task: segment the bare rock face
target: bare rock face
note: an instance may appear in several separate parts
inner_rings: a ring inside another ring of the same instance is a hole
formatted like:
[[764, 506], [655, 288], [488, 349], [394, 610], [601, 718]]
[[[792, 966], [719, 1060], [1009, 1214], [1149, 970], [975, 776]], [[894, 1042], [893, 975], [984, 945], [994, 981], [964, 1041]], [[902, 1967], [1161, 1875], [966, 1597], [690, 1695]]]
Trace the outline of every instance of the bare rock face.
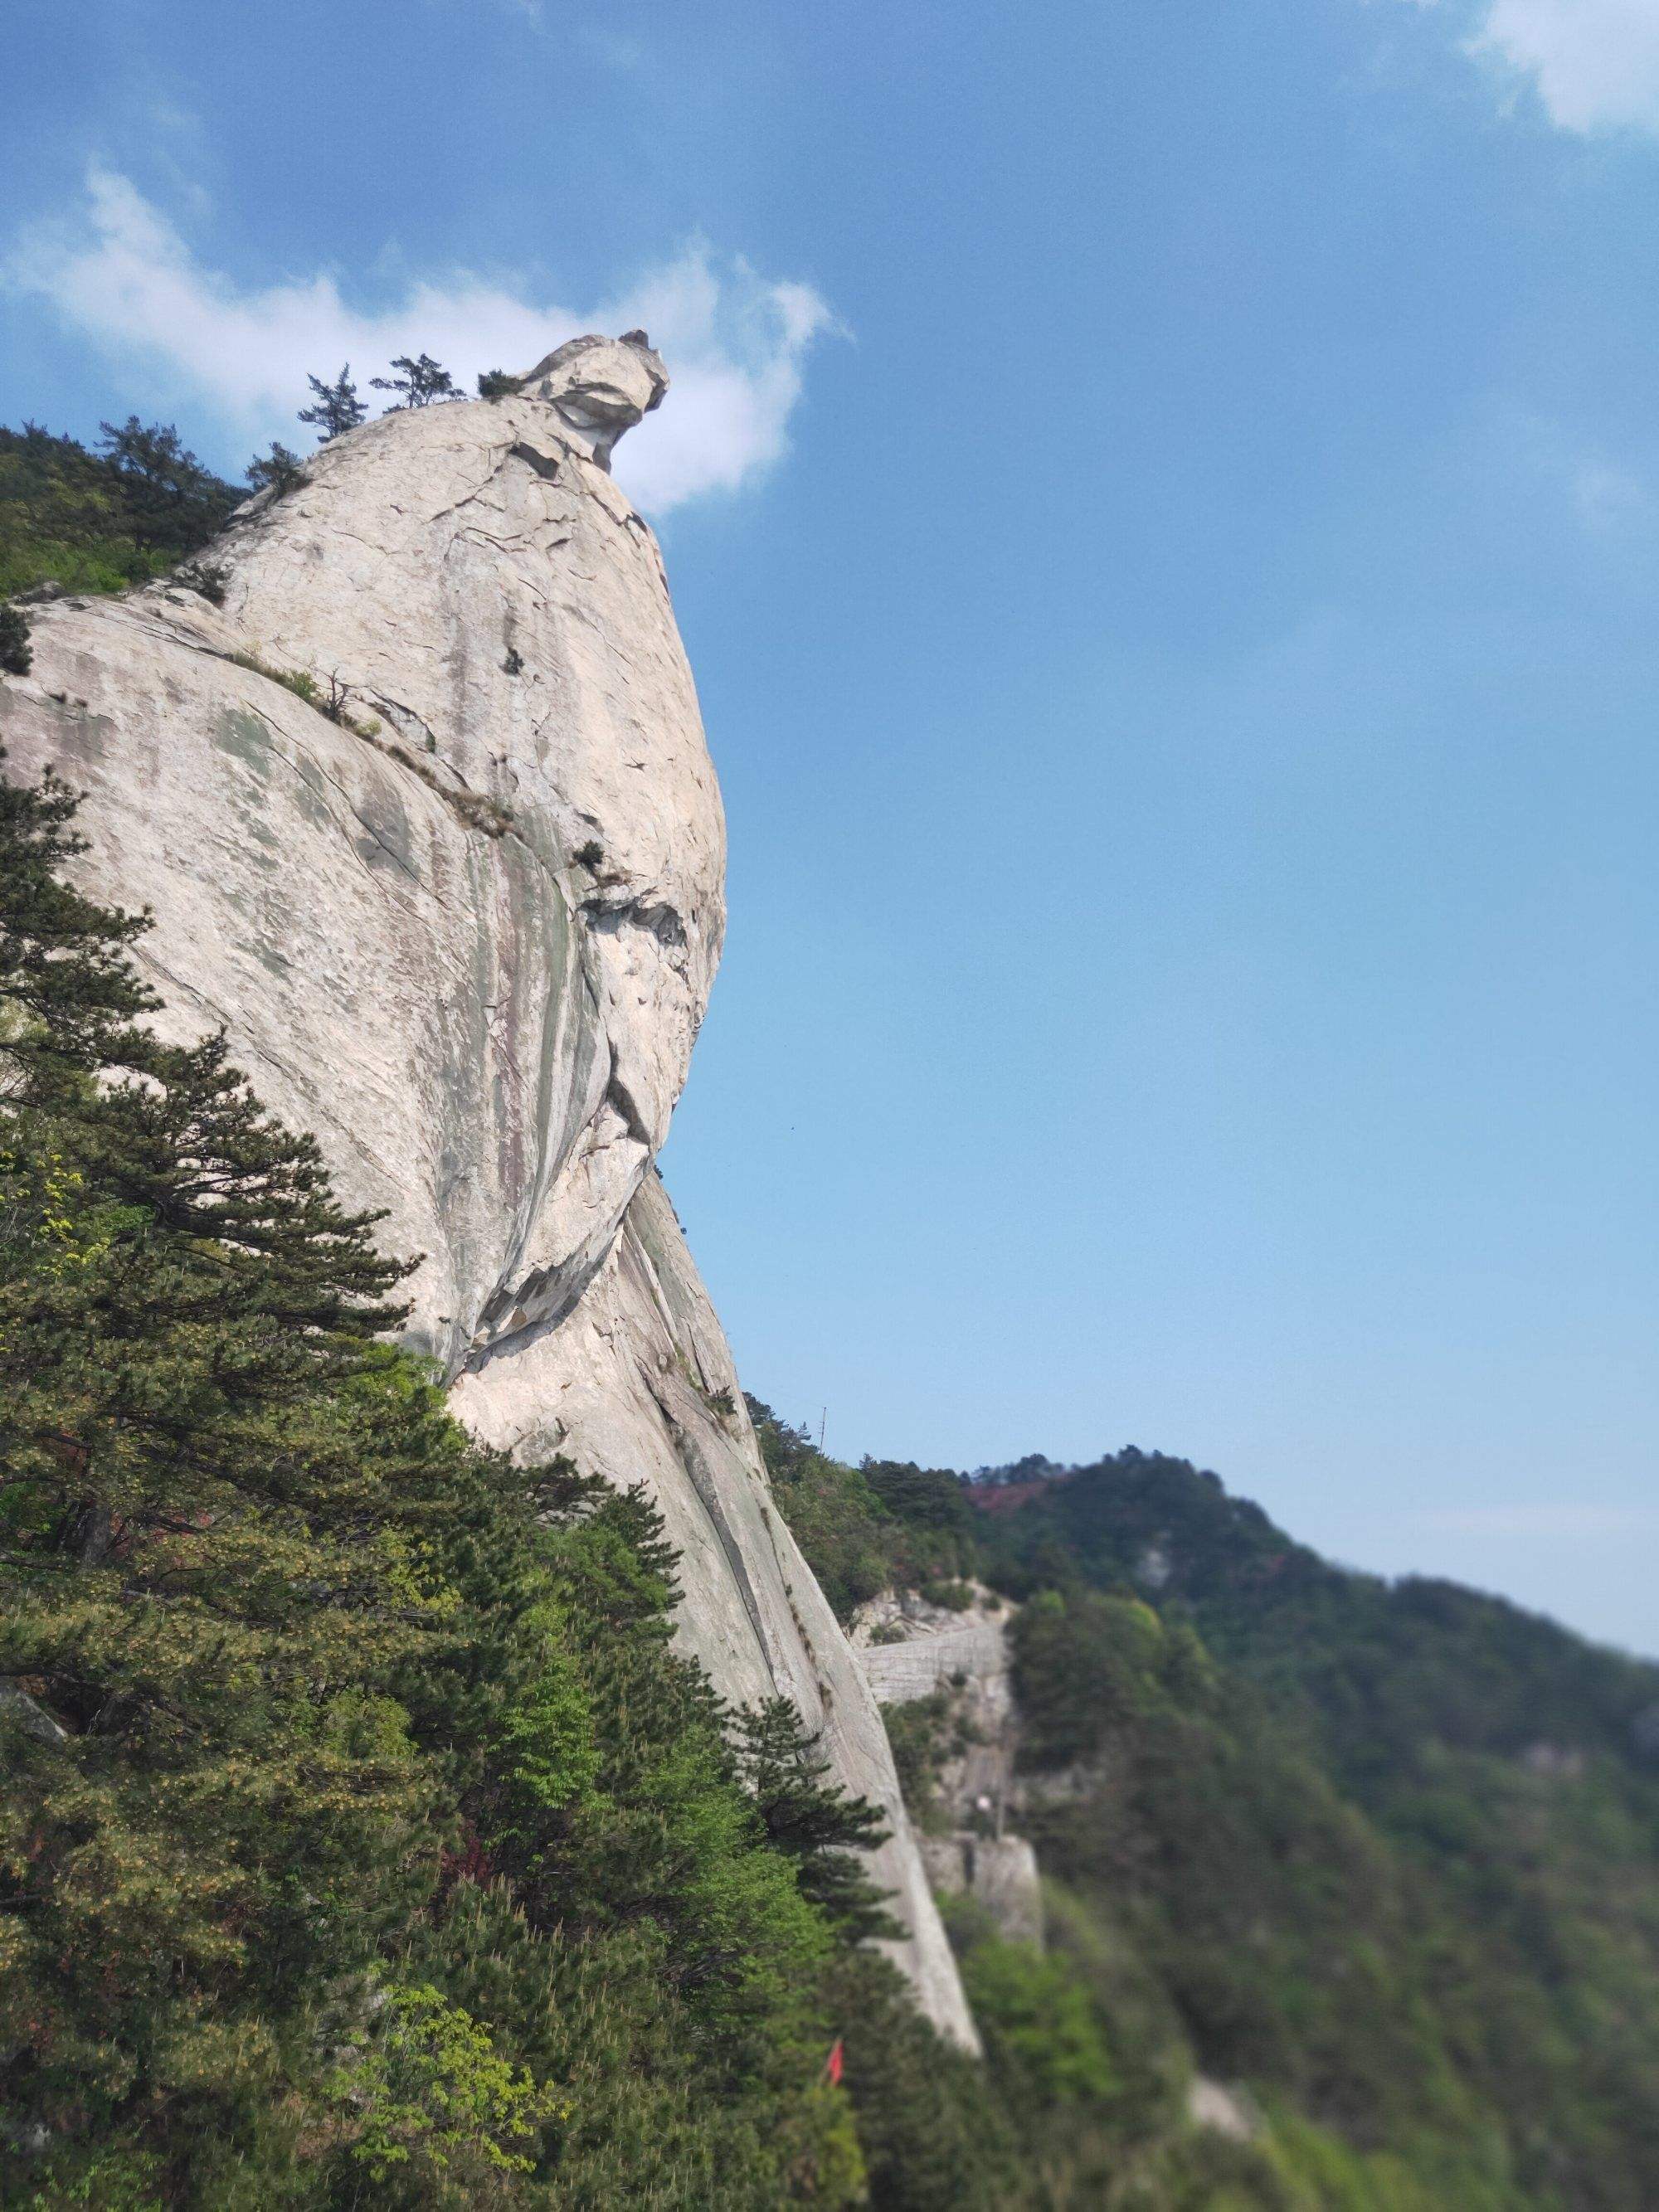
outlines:
[[1015, 1834], [994, 1835], [969, 1830], [921, 1838], [924, 1863], [936, 1895], [969, 1896], [983, 1909], [1003, 1940], [1041, 1949], [1045, 1932], [1040, 1872], [1034, 1847], [1025, 1837]]
[[601, 466], [608, 468], [610, 454], [620, 435], [661, 404], [669, 382], [659, 356], [650, 348], [644, 331], [634, 331], [616, 342], [592, 336], [572, 339], [549, 355], [520, 380], [522, 390], [553, 406], [572, 441]]
[[884, 1805], [895, 1832], [877, 1867], [911, 1934], [895, 1951], [933, 2021], [970, 2048], [975, 2037], [904, 1814], [878, 1712], [856, 1660], [773, 1506], [727, 1348], [653, 1169], [712, 984], [723, 931], [724, 817], [655, 539], [607, 473], [616, 439], [662, 399], [667, 377], [642, 336], [572, 340], [529, 372], [517, 397], [394, 413], [323, 447], [293, 492], [250, 501], [202, 560], [224, 571], [224, 605], [167, 583], [114, 599], [61, 599], [33, 616], [32, 676], [0, 684], [0, 734], [15, 775], [53, 766], [86, 795], [84, 888], [156, 917], [137, 954], [180, 1036], [222, 1025], [267, 1105], [319, 1137], [349, 1203], [386, 1210], [388, 1248], [421, 1255], [410, 1335], [452, 1374], [456, 1411], [483, 1437], [531, 1454], [558, 1447], [617, 1482], [646, 1482], [684, 1553], [682, 1634], [730, 1699], [787, 1693], [823, 1736], [841, 1780]]
[[850, 1634], [858, 1659], [878, 1702], [884, 1706], [933, 1698], [942, 1699], [944, 1751], [935, 1777], [933, 1832], [921, 1839], [925, 1869], [936, 1894], [973, 1896], [1006, 1940], [1042, 1947], [1044, 1933], [1042, 1891], [1036, 1853], [1027, 1838], [1010, 1831], [1029, 1795], [1029, 1783], [1016, 1776], [1022, 1727], [1014, 1695], [1007, 1632], [1017, 1607], [981, 1583], [963, 1584], [957, 1606], [940, 1606], [914, 1590], [883, 1593], [860, 1607]]

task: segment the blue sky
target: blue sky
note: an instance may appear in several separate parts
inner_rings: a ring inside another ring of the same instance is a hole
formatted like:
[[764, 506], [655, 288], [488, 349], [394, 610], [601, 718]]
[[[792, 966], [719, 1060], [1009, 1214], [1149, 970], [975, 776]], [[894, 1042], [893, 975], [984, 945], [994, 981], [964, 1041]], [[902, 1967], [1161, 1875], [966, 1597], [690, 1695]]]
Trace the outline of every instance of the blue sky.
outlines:
[[969, 1466], [1039, 1449], [1067, 1460], [1133, 1442], [1193, 1455], [1341, 1559], [1474, 1580], [1613, 1640], [1659, 1653], [1655, 1088], [1659, 507], [1659, 0], [1276, 0], [1188, 9], [1133, 0], [570, 7], [520, 0], [383, 0], [231, 9], [192, 0], [92, 0], [26, 12], [9, 30], [0, 414], [88, 434], [115, 411], [163, 415], [227, 468], [290, 424], [305, 368], [372, 372], [412, 343], [463, 368], [520, 365], [574, 327], [646, 319], [678, 385], [617, 463], [661, 531], [732, 821], [730, 950], [665, 1164], [750, 1386], [840, 1449]]

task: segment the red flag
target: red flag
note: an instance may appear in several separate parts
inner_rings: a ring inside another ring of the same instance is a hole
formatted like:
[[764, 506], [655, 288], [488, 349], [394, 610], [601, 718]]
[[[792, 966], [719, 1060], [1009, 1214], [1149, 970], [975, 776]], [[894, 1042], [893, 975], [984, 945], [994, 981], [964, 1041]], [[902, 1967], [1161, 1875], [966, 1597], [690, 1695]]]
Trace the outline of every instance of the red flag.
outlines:
[[838, 2085], [842, 2082], [843, 2071], [843, 2044], [842, 2039], [837, 2039], [828, 2055], [823, 2071], [825, 2076], [831, 2084]]

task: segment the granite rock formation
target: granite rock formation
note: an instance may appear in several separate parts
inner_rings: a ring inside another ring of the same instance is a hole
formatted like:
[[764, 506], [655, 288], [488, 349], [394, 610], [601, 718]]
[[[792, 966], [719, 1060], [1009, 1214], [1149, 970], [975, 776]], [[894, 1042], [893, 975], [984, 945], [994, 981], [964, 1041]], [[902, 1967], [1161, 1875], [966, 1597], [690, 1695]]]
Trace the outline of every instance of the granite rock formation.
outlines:
[[64, 599], [33, 612], [32, 674], [0, 684], [0, 733], [15, 774], [53, 766], [85, 794], [86, 889], [155, 917], [138, 956], [179, 1036], [222, 1025], [268, 1106], [319, 1138], [349, 1202], [385, 1210], [388, 1248], [420, 1255], [410, 1337], [451, 1375], [454, 1407], [479, 1435], [529, 1455], [559, 1448], [618, 1483], [645, 1482], [683, 1553], [682, 1636], [733, 1701], [786, 1692], [823, 1736], [840, 1779], [884, 1805], [895, 1832], [876, 1867], [909, 1932], [894, 1951], [940, 2028], [971, 2047], [975, 2034], [901, 1801], [880, 1717], [859, 1665], [770, 1498], [730, 1354], [654, 1169], [712, 983], [723, 930], [724, 823], [655, 538], [607, 472], [615, 441], [664, 397], [664, 367], [641, 334], [572, 340], [527, 373], [516, 396], [392, 413], [323, 447], [293, 490], [250, 500], [198, 565], [221, 572], [222, 605], [175, 580], [111, 599]]

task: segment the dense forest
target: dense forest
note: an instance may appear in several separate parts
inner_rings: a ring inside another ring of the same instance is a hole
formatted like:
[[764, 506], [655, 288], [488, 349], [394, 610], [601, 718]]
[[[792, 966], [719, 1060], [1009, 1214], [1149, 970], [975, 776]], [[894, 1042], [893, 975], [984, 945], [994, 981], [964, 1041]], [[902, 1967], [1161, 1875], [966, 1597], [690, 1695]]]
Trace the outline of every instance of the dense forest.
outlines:
[[[777, 1495], [842, 1613], [896, 1582], [944, 1597], [973, 1577], [1020, 1603], [1010, 1632], [1026, 1785], [1020, 1814], [1049, 1886], [1048, 1955], [1025, 1954], [959, 1916], [968, 1985], [1030, 2159], [1055, 2169], [1050, 2203], [1535, 2209], [1634, 2212], [1659, 2202], [1659, 1668], [1596, 1647], [1510, 1604], [1437, 1581], [1386, 1582], [1330, 1566], [1188, 1462], [1131, 1450], [1077, 1470], [1033, 1461], [988, 1480], [891, 1463], [837, 1464], [757, 1406]], [[1229, 2178], [1187, 2179], [1197, 2151], [1171, 2091], [1196, 2070], [1244, 2089], [1263, 2124]], [[929, 1757], [911, 1708], [896, 1708], [908, 1787], [925, 1798]]]

